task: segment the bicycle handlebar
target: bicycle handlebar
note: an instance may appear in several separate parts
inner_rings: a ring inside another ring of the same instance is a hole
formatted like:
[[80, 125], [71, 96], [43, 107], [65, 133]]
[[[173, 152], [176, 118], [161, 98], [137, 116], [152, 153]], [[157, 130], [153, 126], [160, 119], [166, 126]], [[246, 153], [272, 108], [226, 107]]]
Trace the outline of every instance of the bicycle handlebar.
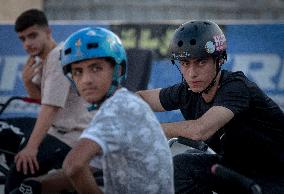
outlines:
[[170, 139], [169, 141], [169, 145], [170, 147], [176, 142], [180, 143], [181, 144], [185, 145], [198, 150], [205, 152], [208, 150], [209, 146], [205, 143], [203, 141], [191, 140], [191, 139], [179, 136], [180, 137]]
[[35, 99], [27, 97], [17, 96], [13, 96], [9, 98], [5, 103], [1, 104], [0, 105], [1, 106], [3, 107], [0, 110], [0, 115], [4, 112], [10, 103], [15, 100], [19, 100], [29, 103], [40, 104], [40, 100], [39, 99]]

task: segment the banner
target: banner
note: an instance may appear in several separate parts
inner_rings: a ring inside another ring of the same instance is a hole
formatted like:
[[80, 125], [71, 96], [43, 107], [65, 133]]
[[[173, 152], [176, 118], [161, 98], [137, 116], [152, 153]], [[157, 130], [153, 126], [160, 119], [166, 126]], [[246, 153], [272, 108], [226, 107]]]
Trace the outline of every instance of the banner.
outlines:
[[[241, 24], [237, 25], [226, 25], [222, 26], [228, 43], [228, 59], [223, 68], [233, 71], [241, 70], [247, 75], [249, 79], [257, 83], [260, 88], [278, 104], [279, 104], [284, 111], [284, 61], [283, 63], [284, 53], [283, 45], [284, 39], [284, 24], [248, 24], [246, 25]], [[152, 65], [152, 71], [149, 83], [147, 88], [157, 88], [166, 87], [181, 81], [181, 76], [177, 68], [171, 64], [166, 55], [170, 39], [177, 25], [163, 24], [120, 24], [116, 25], [99, 25], [109, 28], [119, 35], [126, 47], [151, 48], [154, 54], [154, 59]], [[21, 78], [21, 74], [23, 66], [27, 60], [27, 56], [17, 35], [14, 31], [14, 25], [0, 25], [0, 103], [4, 102], [11, 96], [19, 95], [24, 96], [26, 95]], [[73, 32], [81, 28], [88, 26], [99, 26], [95, 24], [67, 24], [50, 24], [53, 31], [53, 36], [57, 42], [63, 41], [69, 35]], [[13, 105], [9, 106], [9, 110], [5, 111], [5, 116], [15, 116], [24, 114], [34, 114], [38, 111], [31, 104], [20, 104], [18, 102]], [[183, 119], [178, 110], [167, 113], [156, 113], [160, 121], [175, 121]]]

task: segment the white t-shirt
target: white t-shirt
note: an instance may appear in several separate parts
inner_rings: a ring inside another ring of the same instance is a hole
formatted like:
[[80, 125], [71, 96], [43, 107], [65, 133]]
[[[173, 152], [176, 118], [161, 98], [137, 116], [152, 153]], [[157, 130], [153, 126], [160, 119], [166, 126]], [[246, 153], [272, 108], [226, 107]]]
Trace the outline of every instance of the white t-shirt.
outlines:
[[41, 104], [56, 106], [61, 108], [57, 114], [52, 126], [49, 130], [48, 133], [56, 137], [71, 146], [73, 146], [75, 142], [77, 142], [82, 130], [88, 126], [93, 116], [94, 112], [87, 112], [87, 104], [78, 94], [75, 87], [71, 85], [69, 80], [64, 76], [60, 62], [60, 50], [64, 44], [60, 44], [51, 51], [48, 55], [46, 62], [43, 67], [41, 78]]
[[115, 92], [115, 94], [104, 102], [96, 114], [89, 127], [83, 131], [81, 138], [87, 138], [96, 142], [102, 149], [102, 155], [96, 156], [91, 162], [92, 166], [103, 169], [104, 179], [104, 192], [107, 194], [123, 193], [124, 194], [170, 194], [174, 193], [173, 180], [173, 170], [171, 153], [165, 136], [160, 124], [149, 106], [140, 98], [130, 92], [125, 88], [121, 88]]

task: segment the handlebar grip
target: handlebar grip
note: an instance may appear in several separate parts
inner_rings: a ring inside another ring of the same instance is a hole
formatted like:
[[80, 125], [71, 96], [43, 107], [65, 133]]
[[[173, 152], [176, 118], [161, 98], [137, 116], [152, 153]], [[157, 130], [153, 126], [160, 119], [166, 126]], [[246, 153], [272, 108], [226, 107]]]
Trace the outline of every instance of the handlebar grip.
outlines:
[[253, 180], [242, 175], [238, 173], [223, 166], [218, 164], [214, 164], [211, 168], [211, 172], [212, 174], [217, 176], [224, 180], [229, 181], [227, 182], [233, 183], [240, 186], [242, 188], [243, 188], [253, 194], [261, 194], [262, 192], [260, 186], [256, 184]]
[[201, 151], [205, 151], [203, 152], [207, 151], [208, 147], [208, 145], [202, 141], [193, 140], [183, 137], [179, 136], [177, 142], [178, 140], [178, 143], [189, 146], [190, 147], [197, 149]]
[[41, 103], [40, 99], [35, 99], [27, 97], [23, 97], [22, 100], [25, 102], [38, 104], [42, 104]]

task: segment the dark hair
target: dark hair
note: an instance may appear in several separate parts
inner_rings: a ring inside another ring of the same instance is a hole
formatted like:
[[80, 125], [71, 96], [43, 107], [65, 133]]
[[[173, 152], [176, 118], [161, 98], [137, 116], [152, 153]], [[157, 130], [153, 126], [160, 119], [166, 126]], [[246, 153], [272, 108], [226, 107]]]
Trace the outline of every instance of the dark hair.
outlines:
[[46, 16], [43, 11], [35, 9], [31, 9], [24, 12], [16, 19], [15, 26], [15, 30], [16, 32], [20, 32], [34, 25], [44, 26], [48, 26], [48, 21], [46, 17]]

